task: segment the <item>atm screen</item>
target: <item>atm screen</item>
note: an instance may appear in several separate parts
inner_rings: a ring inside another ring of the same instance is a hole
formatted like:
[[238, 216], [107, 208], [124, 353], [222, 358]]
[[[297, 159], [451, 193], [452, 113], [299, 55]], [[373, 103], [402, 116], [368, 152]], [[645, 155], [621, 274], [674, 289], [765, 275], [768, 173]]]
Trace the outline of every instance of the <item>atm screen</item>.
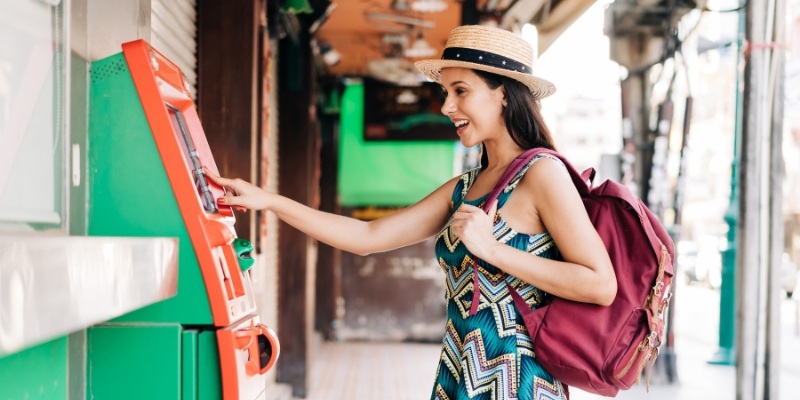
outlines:
[[179, 140], [188, 169], [191, 172], [196, 189], [202, 205], [205, 211], [211, 213], [218, 213], [217, 207], [210, 190], [208, 182], [202, 168], [202, 164], [195, 146], [191, 137], [188, 131], [186, 123], [181, 111], [167, 103], [167, 107], [173, 128], [181, 140]]

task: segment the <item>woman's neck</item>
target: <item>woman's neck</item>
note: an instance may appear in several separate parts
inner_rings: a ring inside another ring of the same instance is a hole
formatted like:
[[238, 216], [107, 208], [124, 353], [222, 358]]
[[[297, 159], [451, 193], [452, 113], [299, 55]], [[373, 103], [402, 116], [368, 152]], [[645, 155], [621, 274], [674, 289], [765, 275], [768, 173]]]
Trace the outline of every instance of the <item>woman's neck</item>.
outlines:
[[508, 165], [518, 156], [525, 151], [515, 143], [512, 140], [510, 144], [484, 143], [484, 151], [486, 152], [488, 159], [488, 164], [483, 170], [505, 170]]

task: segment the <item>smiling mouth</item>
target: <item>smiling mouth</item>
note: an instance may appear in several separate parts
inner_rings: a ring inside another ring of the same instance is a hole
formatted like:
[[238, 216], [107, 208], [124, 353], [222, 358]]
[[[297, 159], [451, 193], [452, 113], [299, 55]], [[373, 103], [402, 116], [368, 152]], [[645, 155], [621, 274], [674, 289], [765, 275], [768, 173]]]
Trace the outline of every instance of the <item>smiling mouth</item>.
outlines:
[[466, 127], [469, 125], [469, 122], [467, 121], [463, 122], [461, 122], [457, 124], [456, 125], [456, 130], [459, 134], [460, 133], [467, 128]]

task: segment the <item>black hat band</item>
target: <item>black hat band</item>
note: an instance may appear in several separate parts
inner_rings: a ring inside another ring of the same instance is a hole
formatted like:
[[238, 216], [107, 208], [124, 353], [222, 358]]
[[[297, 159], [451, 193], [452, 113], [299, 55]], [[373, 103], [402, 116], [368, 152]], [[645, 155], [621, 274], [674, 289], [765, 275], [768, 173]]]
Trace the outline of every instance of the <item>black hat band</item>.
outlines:
[[492, 53], [473, 49], [454, 47], [444, 49], [441, 59], [446, 60], [454, 60], [463, 61], [490, 66], [511, 71], [529, 74], [531, 73], [531, 68], [524, 64], [506, 57]]

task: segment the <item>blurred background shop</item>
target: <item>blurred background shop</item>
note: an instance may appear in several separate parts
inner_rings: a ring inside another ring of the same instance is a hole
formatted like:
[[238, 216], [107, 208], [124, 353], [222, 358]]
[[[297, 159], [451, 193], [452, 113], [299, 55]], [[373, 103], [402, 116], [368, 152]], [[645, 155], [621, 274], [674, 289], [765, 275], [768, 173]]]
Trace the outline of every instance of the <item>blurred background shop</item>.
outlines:
[[[797, 286], [800, 243], [800, 120], [794, 111], [800, 106], [800, 7], [799, 1], [675, 0], [625, 1], [555, 0], [0, 0], [0, 287], [0, 399], [164, 398], [373, 399], [388, 388], [400, 399], [426, 398], [433, 380], [444, 322], [444, 278], [433, 256], [433, 240], [395, 251], [362, 257], [321, 245], [266, 213], [219, 209], [204, 199], [202, 183], [178, 184], [166, 176], [191, 177], [194, 165], [170, 165], [171, 149], [133, 147], [162, 136], [154, 121], [167, 117], [164, 136], [200, 150], [199, 163], [214, 165], [222, 175], [246, 179], [311, 206], [369, 221], [414, 203], [451, 177], [477, 165], [477, 150], [458, 145], [450, 122], [439, 113], [439, 88], [414, 71], [413, 60], [438, 56], [451, 29], [463, 24], [487, 24], [519, 32], [538, 48], [537, 74], [555, 83], [559, 91], [543, 101], [543, 111], [559, 148], [578, 168], [595, 167], [601, 177], [625, 182], [661, 219], [676, 241], [676, 281], [669, 335], [653, 372], [652, 398], [707, 399], [793, 398], [800, 388], [800, 315]], [[137, 131], [138, 123], [153, 134], [123, 142], [117, 132]], [[135, 49], [152, 49], [152, 68], [136, 63]], [[161, 92], [140, 88], [138, 70]], [[642, 398], [644, 387], [620, 394], [621, 398]], [[215, 277], [220, 262], [229, 268]], [[573, 398], [595, 398], [577, 391]]]

